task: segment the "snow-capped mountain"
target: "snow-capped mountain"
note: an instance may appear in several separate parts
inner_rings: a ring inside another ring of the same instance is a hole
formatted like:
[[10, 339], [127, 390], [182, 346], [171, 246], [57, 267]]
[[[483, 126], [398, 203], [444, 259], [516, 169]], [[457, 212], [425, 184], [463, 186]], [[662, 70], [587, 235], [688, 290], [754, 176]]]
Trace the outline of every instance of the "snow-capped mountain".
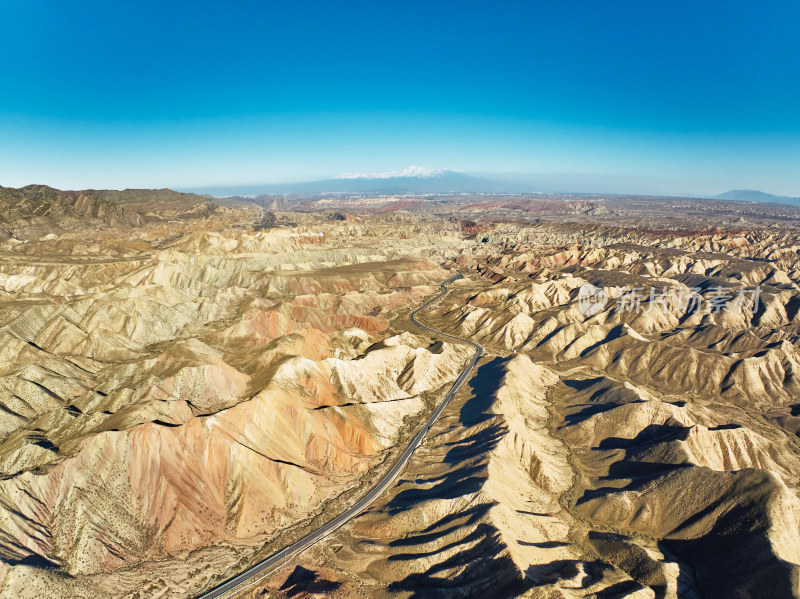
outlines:
[[347, 173], [337, 176], [336, 179], [379, 179], [402, 178], [412, 177], [415, 178], [429, 178], [449, 172], [461, 172], [459, 171], [450, 171], [443, 169], [431, 169], [420, 166], [412, 165], [401, 171], [396, 171], [380, 173]]
[[216, 188], [206, 188], [202, 191], [218, 197], [229, 196], [252, 196], [264, 194], [285, 195], [331, 193], [422, 194], [433, 193], [514, 193], [527, 191], [522, 184], [474, 176], [460, 171], [446, 170], [435, 170], [413, 165], [401, 171], [380, 173], [349, 173], [330, 179], [316, 181], [286, 184], [271, 184]]

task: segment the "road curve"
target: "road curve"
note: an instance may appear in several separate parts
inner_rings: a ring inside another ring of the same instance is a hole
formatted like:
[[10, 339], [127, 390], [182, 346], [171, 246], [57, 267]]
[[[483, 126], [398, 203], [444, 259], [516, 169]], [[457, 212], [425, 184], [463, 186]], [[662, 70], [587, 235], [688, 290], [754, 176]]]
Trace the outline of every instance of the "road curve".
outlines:
[[338, 516], [293, 544], [285, 548], [197, 597], [197, 599], [216, 599], [224, 596], [231, 592], [238, 592], [254, 584], [257, 580], [245, 585], [247, 581], [260, 574], [266, 575], [292, 557], [315, 544], [336, 530], [370, 506], [396, 479], [414, 452], [423, 441], [427, 433], [458, 390], [467, 379], [483, 353], [483, 348], [476, 343], [438, 331], [418, 321], [416, 315], [448, 293], [446, 284], [463, 277], [458, 274], [441, 283], [442, 291], [410, 314], [410, 320], [415, 324], [439, 336], [468, 344], [475, 348], [475, 354], [454, 383], [446, 396], [425, 424], [411, 441], [399, 459], [379, 482], [358, 501]]

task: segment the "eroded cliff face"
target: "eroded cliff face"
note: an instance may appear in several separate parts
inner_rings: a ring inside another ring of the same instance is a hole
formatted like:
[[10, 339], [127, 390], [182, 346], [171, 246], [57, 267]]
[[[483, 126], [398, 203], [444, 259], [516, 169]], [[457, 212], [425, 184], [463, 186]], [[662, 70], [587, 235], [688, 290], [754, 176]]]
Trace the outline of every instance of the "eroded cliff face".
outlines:
[[[279, 598], [324, 587], [344, 597], [710, 597], [793, 597], [800, 594], [800, 447], [797, 437], [799, 279], [791, 251], [777, 252], [775, 247], [793, 247], [791, 237], [757, 232], [739, 236], [701, 235], [678, 240], [591, 227], [583, 231], [583, 243], [558, 243], [567, 226], [542, 225], [494, 230], [482, 244], [450, 262], [469, 274], [425, 319], [433, 326], [480, 343], [489, 351], [469, 384], [454, 400], [389, 496], [348, 526], [260, 586]], [[708, 299], [720, 286], [731, 290], [729, 301], [735, 301], [737, 289], [759, 287], [760, 298], [753, 310], [713, 309]], [[672, 299], [696, 293], [701, 309], [647, 296], [633, 309], [631, 290], [652, 288]], [[587, 308], [581, 288], [604, 292], [603, 300]], [[243, 596], [259, 596], [256, 588]]]

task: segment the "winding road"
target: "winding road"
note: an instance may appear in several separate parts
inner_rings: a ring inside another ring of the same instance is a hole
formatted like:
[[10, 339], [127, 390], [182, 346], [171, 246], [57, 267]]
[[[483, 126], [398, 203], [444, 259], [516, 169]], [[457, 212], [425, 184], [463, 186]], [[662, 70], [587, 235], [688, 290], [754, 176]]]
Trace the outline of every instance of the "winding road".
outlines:
[[[370, 506], [396, 479], [416, 449], [420, 446], [428, 432], [459, 389], [468, 378], [471, 372], [483, 354], [483, 347], [470, 341], [438, 331], [418, 321], [417, 316], [421, 311], [438, 301], [448, 293], [447, 284], [463, 277], [458, 274], [441, 283], [442, 291], [410, 314], [410, 320], [415, 324], [439, 336], [471, 345], [476, 351], [443, 400], [425, 424], [415, 436], [398, 460], [380, 481], [358, 501], [338, 516], [293, 544], [283, 549], [201, 595], [196, 599], [214, 599], [222, 597], [232, 592], [239, 592], [257, 583], [273, 570], [282, 565], [292, 557], [312, 546], [342, 526]], [[262, 575], [257, 579], [245, 584], [258, 575]]]

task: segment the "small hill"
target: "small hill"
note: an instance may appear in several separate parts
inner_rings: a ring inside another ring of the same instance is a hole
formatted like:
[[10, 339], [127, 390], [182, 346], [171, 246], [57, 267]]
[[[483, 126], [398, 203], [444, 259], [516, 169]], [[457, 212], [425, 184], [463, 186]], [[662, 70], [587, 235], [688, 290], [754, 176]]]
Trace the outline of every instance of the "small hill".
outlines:
[[95, 192], [66, 192], [42, 185], [30, 185], [19, 189], [0, 187], [0, 230], [5, 232], [4, 237], [12, 236], [21, 239], [29, 239], [38, 238], [52, 233], [59, 234], [66, 230], [81, 228], [132, 227], [141, 225], [144, 221], [142, 215], [128, 207], [120, 206], [102, 198]]
[[112, 203], [134, 209], [150, 220], [166, 220], [205, 217], [210, 216], [216, 209], [210, 197], [189, 193], [176, 192], [170, 189], [127, 189], [122, 191], [112, 190], [90, 190], [82, 193], [92, 194]]
[[125, 228], [141, 226], [146, 223], [209, 217], [221, 210], [206, 197], [176, 192], [168, 189], [156, 190], [98, 190], [64, 191], [43, 185], [30, 185], [22, 188], [7, 188], [0, 186], [0, 238], [37, 239], [50, 234], [60, 235], [65, 232], [88, 229]]
[[722, 199], [753, 202], [791, 204], [800, 204], [800, 197], [781, 196], [768, 193], [757, 190], [732, 190], [718, 195], [716, 198]]
[[214, 203], [219, 206], [235, 208], [245, 206], [251, 206], [255, 205], [268, 210], [286, 210], [291, 209], [295, 202], [287, 197], [264, 194], [255, 196], [235, 196], [220, 198], [210, 198]]

